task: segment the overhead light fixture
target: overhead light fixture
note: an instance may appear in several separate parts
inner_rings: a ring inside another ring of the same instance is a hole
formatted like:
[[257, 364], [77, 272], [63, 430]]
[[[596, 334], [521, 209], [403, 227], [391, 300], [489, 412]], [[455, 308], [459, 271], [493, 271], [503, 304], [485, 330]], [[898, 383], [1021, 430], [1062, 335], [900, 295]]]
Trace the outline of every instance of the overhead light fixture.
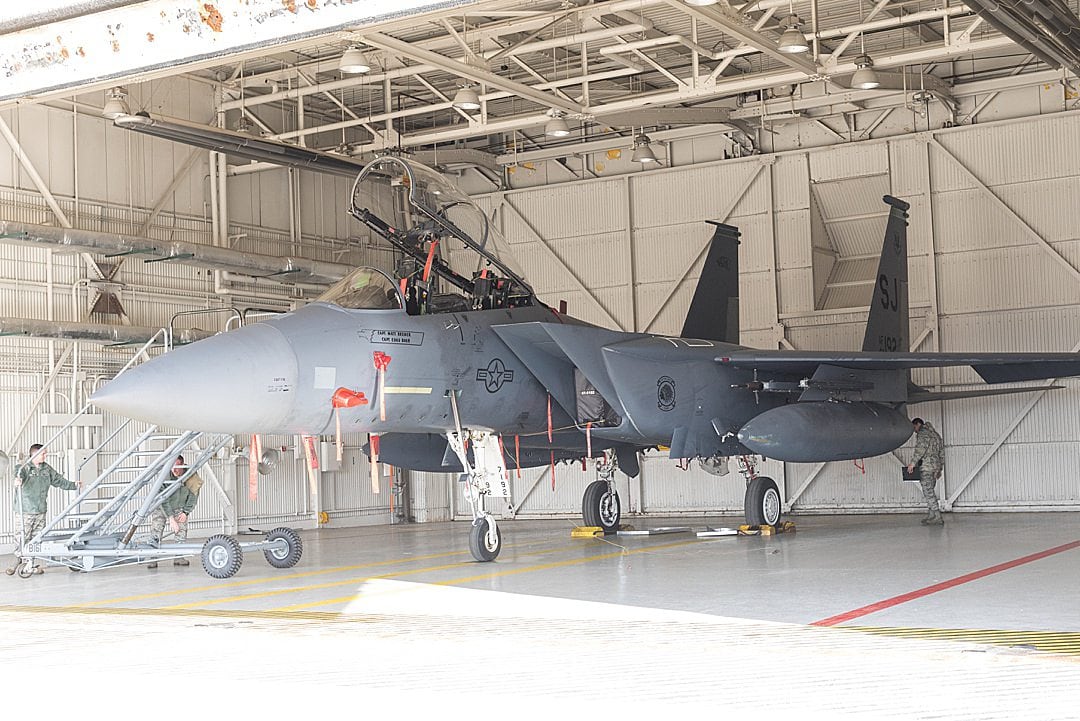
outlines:
[[791, 54], [803, 53], [809, 51], [809, 46], [801, 30], [802, 22], [800, 18], [796, 15], [792, 14], [783, 23], [788, 27], [781, 36], [777, 48], [781, 52]]
[[544, 132], [546, 136], [553, 137], [565, 137], [570, 135], [571, 131], [561, 112], [553, 110], [548, 112], [550, 119], [546, 122]]
[[107, 118], [114, 119], [121, 116], [130, 114], [130, 109], [126, 101], [128, 94], [125, 88], [117, 86], [110, 89], [106, 94], [107, 100], [102, 109], [102, 115]]
[[245, 116], [241, 116], [236, 127], [236, 132], [249, 135], [253, 135], [255, 134], [253, 125], [249, 119]]
[[645, 165], [658, 162], [658, 160], [650, 145], [650, 140], [646, 134], [642, 133], [635, 136], [633, 149], [632, 162], [638, 163]]
[[348, 47], [341, 57], [338, 64], [338, 70], [343, 73], [350, 74], [361, 74], [370, 72], [371, 66], [364, 53], [359, 46], [352, 45]]
[[686, 4], [699, 7], [712, 5], [717, 4], [718, 0], [685, 0]]
[[854, 89], [873, 89], [879, 87], [880, 82], [873, 68], [873, 62], [870, 56], [864, 54], [859, 56], [855, 60], [857, 70], [852, 77], [850, 85]]
[[453, 107], [464, 110], [478, 110], [481, 106], [480, 99], [475, 89], [471, 86], [463, 86], [456, 93], [452, 101]]

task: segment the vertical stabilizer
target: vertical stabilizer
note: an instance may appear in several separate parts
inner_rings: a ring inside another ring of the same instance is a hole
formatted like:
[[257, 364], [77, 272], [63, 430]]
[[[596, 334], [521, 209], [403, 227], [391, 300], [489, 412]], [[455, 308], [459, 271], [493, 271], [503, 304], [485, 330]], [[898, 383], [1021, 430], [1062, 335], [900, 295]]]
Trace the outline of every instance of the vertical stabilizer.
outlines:
[[734, 343], [739, 344], [739, 270], [738, 259], [739, 231], [736, 227], [713, 221], [709, 221], [716, 229], [710, 243], [710, 247], [680, 337]]
[[910, 351], [909, 325], [907, 245], [907, 223], [909, 203], [887, 195], [882, 198], [890, 207], [882, 251], [879, 262], [862, 351], [905, 352]]

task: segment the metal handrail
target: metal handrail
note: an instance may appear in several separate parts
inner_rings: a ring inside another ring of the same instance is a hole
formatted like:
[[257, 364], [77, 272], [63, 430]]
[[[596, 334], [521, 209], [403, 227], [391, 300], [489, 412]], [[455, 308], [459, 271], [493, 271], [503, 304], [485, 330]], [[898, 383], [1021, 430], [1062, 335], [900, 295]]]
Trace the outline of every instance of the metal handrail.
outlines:
[[118, 428], [105, 439], [99, 442], [93, 453], [89, 455], [76, 467], [74, 475], [78, 477], [83, 467], [93, 458], [100, 454], [103, 449], [125, 429], [133, 421], [129, 418], [124, 421]]
[[[157, 340], [159, 335], [163, 337], [166, 351], [171, 350], [171, 338], [169, 329], [162, 327], [149, 340], [140, 347], [132, 357], [121, 369], [114, 378], [119, 376], [132, 367], [140, 355], [144, 355], [153, 345]], [[75, 413], [69, 421], [45, 441], [41, 446], [46, 449], [50, 446], [67, 431], [75, 425], [77, 421], [85, 415], [92, 404], [89, 400]], [[33, 457], [31, 456], [15, 467], [14, 475], [18, 476], [21, 472], [31, 461]], [[16, 493], [17, 497], [17, 508], [22, 524], [22, 492], [20, 486]], [[20, 555], [24, 550], [28, 540], [23, 526], [19, 542]], [[64, 515], [82, 500], [85, 494], [81, 492], [74, 502], [64, 511]], [[55, 520], [37, 533], [40, 536], [48, 529], [55, 526]], [[101, 481], [100, 476], [89, 486], [94, 487]], [[102, 444], [100, 444], [91, 457], [99, 451]]]
[[226, 322], [224, 330], [227, 332], [232, 321], [235, 320], [238, 328], [243, 326], [244, 320], [242, 313], [236, 308], [232, 306], [224, 306], [224, 307], [200, 309], [185, 311], [181, 311], [173, 314], [170, 319], [168, 329], [168, 334], [170, 345], [172, 345], [175, 328], [175, 323], [178, 318], [189, 316], [215, 314], [224, 312], [229, 314], [229, 318]]
[[134, 448], [138, 448], [156, 430], [157, 426], [150, 426], [132, 443], [126, 451], [120, 454], [118, 458], [84, 489], [76, 497], [64, 510], [50, 521], [39, 531], [39, 535], [43, 535], [54, 529], [58, 522], [74, 509], [78, 507], [87, 497], [129, 457]]
[[[84, 416], [92, 404], [89, 400], [74, 414], [70, 420], [43, 443], [41, 445], [46, 449], [64, 433], [76, 424], [77, 421]], [[161, 328], [140, 348], [122, 369], [118, 372], [114, 378], [119, 376], [131, 367], [136, 359], [148, 349], [155, 341], [159, 335], [164, 335], [165, 339], [168, 340], [168, 329]], [[15, 474], [17, 475], [30, 461], [29, 458], [16, 467]]]
[[[177, 455], [194, 437], [198, 437], [199, 432], [189, 432], [182, 435], [171, 444], [167, 449], [163, 450], [159, 456], [129, 484], [129, 488], [146, 483], [153, 476], [157, 476], [172, 466], [169, 461]], [[68, 541], [74, 542], [80, 539], [88, 530], [101, 521], [108, 515], [112, 515], [115, 509], [120, 507], [131, 499], [125, 491], [104, 506], [80, 528]]]

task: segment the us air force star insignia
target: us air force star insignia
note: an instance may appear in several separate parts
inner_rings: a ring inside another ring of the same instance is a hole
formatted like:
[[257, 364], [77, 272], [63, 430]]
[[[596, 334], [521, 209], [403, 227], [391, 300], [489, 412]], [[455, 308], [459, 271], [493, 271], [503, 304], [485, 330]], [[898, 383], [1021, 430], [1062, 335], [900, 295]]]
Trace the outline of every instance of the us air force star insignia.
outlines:
[[486, 390], [491, 393], [495, 393], [501, 388], [504, 383], [512, 382], [514, 377], [514, 371], [506, 369], [504, 363], [498, 358], [494, 358], [489, 363], [486, 369], [478, 369], [476, 375], [476, 380], [484, 382]]

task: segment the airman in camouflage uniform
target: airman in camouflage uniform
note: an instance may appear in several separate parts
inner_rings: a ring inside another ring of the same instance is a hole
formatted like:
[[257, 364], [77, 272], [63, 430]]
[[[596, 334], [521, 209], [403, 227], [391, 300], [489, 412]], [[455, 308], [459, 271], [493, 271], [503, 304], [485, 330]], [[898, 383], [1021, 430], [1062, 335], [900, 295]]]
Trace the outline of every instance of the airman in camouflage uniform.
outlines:
[[912, 421], [916, 434], [916, 444], [914, 456], [908, 466], [908, 471], [912, 472], [917, 464], [921, 461], [920, 472], [920, 483], [928, 508], [928, 515], [921, 520], [922, 525], [943, 525], [944, 521], [935, 490], [936, 483], [942, 472], [944, 464], [944, 444], [942, 438], [931, 425], [916, 417]]
[[[188, 530], [188, 518], [198, 501], [198, 495], [203, 483], [197, 474], [193, 474], [185, 480], [183, 485], [164, 501], [152, 514], [151, 521], [154, 542], [159, 545], [163, 537], [166, 524], [170, 525], [177, 543], [186, 542]], [[172, 473], [174, 479], [180, 478], [188, 470], [183, 456], [178, 456], [173, 466]], [[186, 558], [175, 558], [173, 564], [179, 566], [186, 566], [190, 565]], [[151, 569], [157, 568], [156, 560], [146, 566]]]
[[[44, 461], [46, 452], [40, 444], [35, 444], [30, 447], [30, 461], [18, 467], [15, 479], [16, 493], [13, 500], [13, 507], [18, 525], [17, 532], [20, 538], [29, 540], [44, 528], [47, 509], [47, 497], [50, 486], [66, 490], [75, 490], [79, 485], [66, 479], [48, 464]], [[21, 540], [15, 550], [15, 560], [12, 566], [5, 570], [6, 575], [13, 575], [22, 561], [18, 551], [22, 546]], [[35, 566], [34, 573], [43, 573], [41, 566]]]

